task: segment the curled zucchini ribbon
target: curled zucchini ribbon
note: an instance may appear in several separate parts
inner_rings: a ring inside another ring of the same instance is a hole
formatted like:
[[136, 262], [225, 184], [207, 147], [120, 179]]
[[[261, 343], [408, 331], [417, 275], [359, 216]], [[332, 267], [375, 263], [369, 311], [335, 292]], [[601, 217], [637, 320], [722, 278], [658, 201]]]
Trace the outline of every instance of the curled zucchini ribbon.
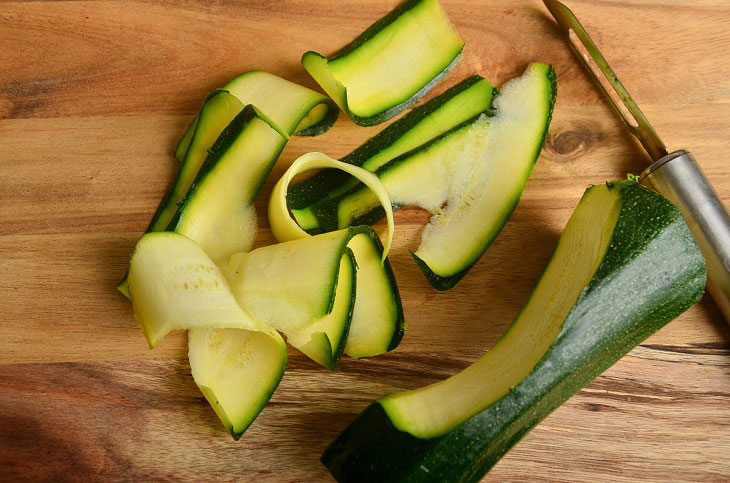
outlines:
[[387, 229], [385, 245], [382, 256], [382, 261], [385, 261], [391, 245], [394, 229], [393, 212], [389, 196], [382, 183], [374, 174], [360, 167], [341, 162], [321, 153], [314, 152], [303, 155], [295, 161], [277, 183], [272, 193], [268, 209], [269, 220], [272, 232], [276, 239], [281, 242], [310, 236], [306, 231], [302, 229], [290, 215], [287, 206], [286, 198], [288, 187], [292, 179], [298, 174], [310, 170], [321, 168], [333, 168], [341, 170], [351, 175], [370, 189], [384, 210], [387, 221]]

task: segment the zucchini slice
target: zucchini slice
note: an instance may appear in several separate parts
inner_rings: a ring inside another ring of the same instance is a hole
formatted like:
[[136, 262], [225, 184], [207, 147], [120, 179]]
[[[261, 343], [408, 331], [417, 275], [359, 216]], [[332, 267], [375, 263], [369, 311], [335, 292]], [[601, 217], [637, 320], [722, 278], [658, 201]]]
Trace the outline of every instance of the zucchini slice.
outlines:
[[457, 63], [464, 46], [437, 0], [407, 0], [366, 30], [349, 44], [328, 58], [310, 50], [301, 57], [303, 66], [323, 89], [356, 124], [363, 126], [372, 126], [387, 121], [414, 104], [434, 87]]
[[189, 358], [194, 379], [234, 439], [238, 439], [263, 408], [280, 382], [287, 362], [286, 344], [277, 332], [251, 318], [237, 303], [222, 272], [195, 242], [179, 234], [167, 232], [146, 233], [139, 241], [132, 256], [129, 274], [129, 288], [135, 314], [151, 347], [171, 330], [189, 329]]
[[199, 119], [199, 115], [196, 115], [186, 129], [186, 130], [176, 146], [174, 153], [175, 158], [182, 163], [186, 155], [192, 138], [196, 128]]
[[237, 329], [192, 329], [188, 331], [189, 349], [189, 358], [192, 374], [197, 385], [233, 438], [237, 441], [262, 410], [276, 389], [284, 373], [287, 363], [287, 353], [285, 343], [278, 334], [274, 336], [260, 332]]
[[135, 315], [151, 348], [170, 331], [198, 328], [237, 328], [262, 332], [273, 337], [276, 332], [248, 315], [239, 305], [232, 293], [225, 276], [202, 249], [192, 240], [179, 234], [168, 232], [155, 232], [144, 235], [137, 244], [131, 258], [129, 276], [129, 290]]
[[420, 389], [389, 395], [370, 405], [327, 449], [321, 459], [339, 481], [478, 481], [520, 438], [568, 398], [654, 332], [698, 301], [703, 293], [706, 279], [705, 263], [681, 215], [668, 200], [632, 181], [619, 181], [589, 188], [568, 222], [552, 258], [525, 307], [495, 346], [468, 368], [446, 380]]
[[355, 299], [356, 273], [353, 254], [346, 246], [359, 229], [346, 229], [337, 232], [281, 243], [234, 255], [230, 261], [230, 277], [233, 293], [245, 311], [258, 320], [284, 333], [289, 343], [320, 364], [333, 370], [341, 357], [349, 330]]
[[[373, 172], [393, 159], [406, 153], [449, 131], [462, 123], [475, 119], [482, 113], [489, 114], [496, 89], [486, 80], [479, 76], [472, 76], [421, 106], [411, 111], [349, 154], [342, 158], [342, 162], [358, 166]], [[326, 169], [303, 181], [290, 187], [287, 194], [287, 203], [299, 225], [310, 233], [339, 229], [336, 216], [332, 216], [331, 200], [340, 196], [358, 185], [358, 181], [339, 169]], [[379, 210], [380, 218], [385, 213]]]
[[[357, 267], [356, 293], [349, 335], [344, 349], [345, 353], [355, 358], [369, 357], [381, 354], [397, 347], [403, 335], [405, 325], [400, 297], [393, 273], [387, 258], [387, 254], [393, 232], [392, 212], [387, 194], [375, 176], [364, 169], [334, 160], [320, 153], [309, 153], [296, 160], [274, 187], [269, 204], [269, 219], [273, 234], [280, 241], [306, 239], [310, 236], [290, 218], [286, 203], [286, 195], [289, 183], [299, 173], [309, 169], [326, 168], [335, 168], [344, 170], [363, 182], [375, 192], [383, 207], [389, 222], [385, 248], [380, 244], [380, 240], [371, 228], [363, 226], [349, 232], [346, 245], [353, 253]], [[308, 239], [312, 240], [324, 236], [319, 235]]]
[[[331, 102], [326, 96], [262, 71], [251, 71], [234, 79], [222, 88], [212, 92], [206, 99], [200, 112], [191, 125], [195, 125], [191, 135], [189, 126], [180, 143], [181, 150], [187, 143], [186, 153], [177, 179], [161, 204], [147, 231], [161, 231], [166, 229], [176, 211], [178, 205], [187, 193], [207, 155], [208, 151], [228, 124], [250, 103], [267, 117], [272, 127], [287, 139], [294, 131], [307, 135], [324, 132], [333, 124], [337, 116], [337, 110], [332, 108]], [[189, 135], [190, 141], [184, 141]]]
[[226, 271], [231, 254], [250, 250], [256, 231], [256, 219], [253, 202], [264, 181], [270, 172], [286, 143], [286, 139], [272, 127], [269, 120], [249, 104], [230, 122], [210, 149], [206, 161], [168, 229], [184, 235], [198, 243], [220, 268]]
[[[462, 123], [420, 146], [389, 161], [374, 171], [390, 195], [393, 206], [419, 206], [434, 215], [424, 230], [420, 246], [413, 256], [430, 283], [439, 290], [450, 289], [463, 277], [489, 246], [503, 227], [517, 203], [540, 152], [551, 118], [556, 95], [555, 72], [550, 65], [532, 63], [521, 77], [508, 82], [494, 101], [495, 114], [491, 117], [483, 113]], [[321, 226], [325, 228], [374, 223], [383, 215], [379, 202], [367, 188], [359, 185], [338, 196], [322, 200], [308, 208]], [[295, 210], [294, 214], [311, 221], [312, 217]]]

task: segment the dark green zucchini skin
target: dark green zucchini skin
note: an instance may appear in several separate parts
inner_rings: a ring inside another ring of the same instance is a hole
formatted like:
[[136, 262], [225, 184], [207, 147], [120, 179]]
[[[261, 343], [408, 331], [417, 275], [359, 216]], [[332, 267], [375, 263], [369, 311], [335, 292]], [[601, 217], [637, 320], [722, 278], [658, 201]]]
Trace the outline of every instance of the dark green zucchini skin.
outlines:
[[529, 376], [512, 389], [509, 394], [444, 435], [429, 439], [420, 439], [395, 428], [379, 402], [372, 403], [331, 443], [322, 456], [322, 461], [338, 481], [477, 481], [516, 443], [532, 428], [566, 400], [646, 338], [697, 302], [703, 294], [706, 280], [704, 260], [680, 214], [668, 200], [632, 181], [608, 183], [609, 188], [621, 191], [622, 205], [611, 243], [595, 275], [580, 295], [553, 344]]
[[[392, 144], [407, 132], [450, 100], [483, 79], [481, 76], [475, 75], [464, 80], [406, 115], [392, 124], [340, 160], [356, 166], [360, 166], [386, 147]], [[322, 199], [330, 192], [352, 177], [341, 170], [327, 169], [289, 188], [287, 195], [287, 204], [292, 209], [302, 209]], [[493, 115], [491, 110], [485, 110], [486, 115]]]

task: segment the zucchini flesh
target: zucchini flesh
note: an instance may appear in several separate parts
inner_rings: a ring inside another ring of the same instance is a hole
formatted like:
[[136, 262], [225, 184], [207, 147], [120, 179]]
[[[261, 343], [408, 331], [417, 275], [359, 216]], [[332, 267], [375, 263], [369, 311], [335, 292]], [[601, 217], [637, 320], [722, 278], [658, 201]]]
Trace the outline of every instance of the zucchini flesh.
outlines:
[[274, 331], [253, 319], [241, 309], [231, 291], [224, 275], [201, 248], [191, 240], [181, 235], [169, 232], [156, 232], [143, 235], [136, 247], [130, 261], [129, 287], [135, 315], [151, 348], [171, 330], [212, 327], [219, 328], [239, 328], [273, 334]]
[[331, 312], [338, 287], [338, 274], [342, 258], [355, 229], [345, 229], [339, 231], [258, 248], [248, 253], [237, 253], [230, 258], [230, 280], [234, 295], [247, 312], [268, 325], [285, 324], [285, 329], [297, 329]]
[[287, 353], [285, 343], [281, 338], [254, 331], [235, 329], [192, 329], [188, 331], [189, 345], [189, 358], [193, 377], [201, 391], [234, 439], [238, 440], [247, 428], [263, 409], [281, 380], [287, 363]]
[[339, 481], [478, 481], [522, 436], [563, 402], [651, 334], [698, 301], [704, 290], [706, 275], [704, 260], [680, 214], [668, 200], [632, 181], [621, 181], [589, 188], [570, 219], [547, 268], [521, 313], [494, 347], [464, 371], [444, 381], [423, 388], [387, 396], [370, 405], [326, 450], [321, 460]]
[[331, 369], [335, 368], [343, 352], [348, 335], [353, 309], [356, 302], [356, 272], [352, 254], [346, 245], [357, 231], [353, 229], [345, 230], [260, 248], [251, 252], [237, 254], [231, 257], [230, 279], [234, 294], [242, 307], [254, 318], [284, 333], [289, 343], [320, 364]]
[[135, 314], [151, 347], [171, 330], [189, 329], [189, 354], [192, 373], [197, 384], [233, 437], [237, 439], [260, 412], [281, 380], [287, 361], [286, 345], [278, 333], [250, 317], [237, 303], [222, 272], [195, 242], [179, 234], [168, 232], [146, 233], [139, 241], [132, 256], [129, 275], [129, 288]]
[[348, 249], [341, 259], [338, 275], [338, 287], [331, 312], [308, 326], [299, 329], [285, 332], [288, 342], [316, 362], [317, 362], [331, 370], [335, 369], [343, 353], [349, 332], [352, 315], [356, 300], [356, 276], [355, 261], [352, 252]]
[[[521, 77], [508, 82], [494, 101], [495, 114], [491, 117], [483, 113], [459, 125], [418, 147], [389, 161], [374, 171], [388, 192], [395, 207], [407, 205], [421, 207], [434, 215], [424, 230], [420, 246], [413, 256], [431, 284], [439, 290], [449, 289], [459, 281], [486, 250], [501, 230], [517, 203], [540, 152], [551, 118], [556, 94], [555, 73], [550, 65], [532, 63]], [[373, 223], [382, 216], [378, 202], [366, 187], [356, 186], [344, 194], [318, 202], [310, 208], [322, 227], [342, 227], [354, 224]]]
[[[324, 168], [342, 169], [360, 179], [375, 192], [386, 213], [390, 212], [385, 249], [373, 230], [364, 226], [352, 228], [347, 238], [347, 248], [352, 251], [357, 267], [357, 279], [355, 300], [348, 338], [344, 349], [345, 353], [355, 358], [371, 357], [392, 350], [400, 343], [405, 325], [401, 301], [393, 273], [386, 256], [393, 231], [392, 214], [387, 194], [378, 180], [370, 173], [364, 169], [334, 160], [320, 153], [309, 153], [296, 160], [274, 187], [269, 204], [269, 219], [273, 234], [280, 241], [306, 239], [310, 236], [290, 218], [286, 203], [286, 195], [289, 183], [298, 173], [309, 169]], [[319, 235], [308, 239], [316, 239], [324, 235]]]
[[408, 0], [374, 24], [349, 44], [328, 59], [315, 52], [306, 52], [302, 58], [303, 66], [325, 91], [357, 125], [370, 126], [384, 122], [410, 107], [434, 87], [458, 61], [464, 44], [454, 30], [437, 0]]
[[[411, 111], [349, 154], [342, 158], [342, 162], [359, 166], [369, 171], [373, 172], [393, 159], [406, 153], [447, 132], [463, 123], [490, 111], [495, 89], [488, 81], [478, 76], [472, 76], [421, 106]], [[321, 206], [327, 201], [340, 196], [358, 185], [357, 181], [341, 170], [327, 169], [289, 188], [287, 195], [287, 203], [299, 225], [310, 233], [335, 230], [338, 226], [335, 217], [328, 217], [329, 211]], [[320, 220], [319, 213], [324, 213]]]

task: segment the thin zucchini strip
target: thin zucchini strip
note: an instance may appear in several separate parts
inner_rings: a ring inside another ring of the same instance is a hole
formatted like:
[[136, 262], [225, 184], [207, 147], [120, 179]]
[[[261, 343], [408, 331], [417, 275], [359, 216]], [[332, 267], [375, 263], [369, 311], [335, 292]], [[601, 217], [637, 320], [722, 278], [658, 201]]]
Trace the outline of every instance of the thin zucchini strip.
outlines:
[[230, 122], [210, 149], [206, 160], [188, 194], [180, 206], [168, 229], [187, 236], [199, 244], [221, 269], [227, 270], [231, 254], [250, 250], [256, 231], [256, 217], [252, 204], [264, 181], [273, 167], [287, 140], [271, 126], [271, 121], [249, 104]]
[[356, 273], [351, 252], [347, 247], [348, 242], [360, 229], [351, 228], [316, 236], [272, 245], [232, 256], [230, 260], [230, 280], [234, 295], [243, 309], [257, 320], [278, 330], [285, 335], [289, 343], [323, 366], [334, 369], [343, 351], [349, 330], [355, 299]]
[[335, 160], [321, 153], [307, 153], [300, 157], [294, 162], [275, 186], [272, 192], [268, 209], [269, 220], [274, 237], [281, 242], [310, 236], [289, 216], [286, 200], [288, 187], [292, 179], [299, 173], [318, 168], [333, 168], [341, 170], [353, 176], [369, 188], [383, 208], [387, 219], [387, 228], [385, 248], [381, 259], [384, 261], [389, 251], [394, 230], [394, 224], [391, 204], [388, 194], [376, 176], [364, 169]]
[[195, 242], [179, 234], [167, 232], [156, 232], [144, 235], [137, 244], [130, 260], [129, 285], [131, 299], [136, 317], [151, 348], [170, 331], [197, 328], [238, 328], [263, 332], [272, 335], [276, 332], [255, 320], [243, 311], [232, 294], [225, 277], [221, 271]]
[[[468, 121], [474, 120], [481, 114], [491, 115], [492, 101], [497, 90], [486, 80], [476, 75], [466, 79], [423, 105], [411, 111], [349, 154], [342, 158], [342, 162], [358, 166], [373, 172], [395, 158], [415, 149]], [[336, 216], [332, 216], [331, 200], [342, 195], [358, 185], [357, 180], [341, 170], [326, 169], [311, 177], [290, 187], [287, 196], [287, 203], [299, 225], [311, 234], [338, 229]]]
[[[556, 95], [555, 73], [551, 65], [531, 64], [523, 76], [507, 83], [494, 101], [494, 115], [482, 113], [448, 130], [427, 142], [382, 164], [374, 172], [386, 188], [394, 206], [419, 206], [434, 215], [424, 230], [419, 248], [412, 255], [431, 284], [437, 289], [445, 290], [454, 286], [489, 247], [508, 219], [517, 203], [541, 150], [551, 118]], [[358, 185], [336, 196], [325, 197], [302, 210], [292, 211], [309, 226], [328, 229], [375, 222], [382, 216], [379, 201], [366, 186]]]
[[174, 153], [176, 159], [181, 162], [183, 161], [187, 153], [189, 147], [199, 119], [199, 115], [196, 115], [192, 121], [191, 121], [183, 135], [176, 146]]
[[287, 363], [286, 344], [277, 332], [249, 316], [236, 301], [222, 272], [195, 242], [182, 235], [168, 232], [147, 233], [139, 240], [131, 259], [129, 277], [129, 289], [135, 315], [151, 348], [171, 330], [189, 329], [189, 358], [194, 379], [234, 439], [238, 439], [263, 408], [280, 381]]
[[[327, 130], [336, 120], [338, 111], [331, 100], [323, 95], [263, 71], [251, 71], [234, 79], [222, 88], [212, 92], [206, 99], [197, 117], [189, 127], [178, 145], [175, 153], [186, 151], [178, 176], [160, 204], [146, 232], [167, 230], [181, 203], [190, 189], [208, 155], [209, 150], [232, 120], [241, 113], [246, 105], [253, 105], [260, 119], [266, 122], [286, 140], [295, 132], [300, 135], [317, 135]], [[127, 291], [126, 276], [117, 287], [125, 296]]]
[[189, 358], [192, 375], [199, 388], [233, 438], [237, 441], [263, 409], [275, 391], [284, 373], [287, 363], [287, 352], [285, 343], [278, 333], [274, 336], [260, 332], [238, 329], [189, 329], [188, 334]]
[[362, 126], [371, 126], [387, 121], [414, 104], [434, 87], [457, 63], [465, 43], [459, 38], [437, 0], [408, 0], [371, 26], [349, 44], [328, 58], [310, 50], [301, 57], [303, 66], [324, 90], [355, 123]]
[[280, 241], [294, 240], [310, 237], [290, 218], [286, 203], [286, 194], [289, 183], [298, 173], [311, 169], [336, 167], [352, 174], [372, 188], [383, 205], [386, 215], [390, 212], [385, 250], [373, 230], [362, 226], [348, 238], [346, 246], [353, 252], [357, 268], [357, 278], [355, 302], [350, 329], [350, 333], [343, 351], [354, 358], [370, 357], [394, 349], [403, 337], [404, 325], [402, 305], [391, 267], [386, 257], [393, 234], [392, 212], [387, 194], [374, 176], [366, 170], [334, 160], [320, 153], [309, 153], [296, 160], [274, 188], [269, 204], [269, 221], [275, 237]]
[[500, 340], [471, 366], [446, 380], [418, 389], [388, 395], [371, 404], [330, 444], [321, 459], [338, 481], [375, 481], [384, 482], [417, 481], [477, 481], [530, 430], [557, 407], [655, 331], [696, 303], [703, 294], [706, 278], [705, 262], [678, 210], [667, 200], [631, 180], [589, 187], [560, 237], [554, 254], [527, 303]]

